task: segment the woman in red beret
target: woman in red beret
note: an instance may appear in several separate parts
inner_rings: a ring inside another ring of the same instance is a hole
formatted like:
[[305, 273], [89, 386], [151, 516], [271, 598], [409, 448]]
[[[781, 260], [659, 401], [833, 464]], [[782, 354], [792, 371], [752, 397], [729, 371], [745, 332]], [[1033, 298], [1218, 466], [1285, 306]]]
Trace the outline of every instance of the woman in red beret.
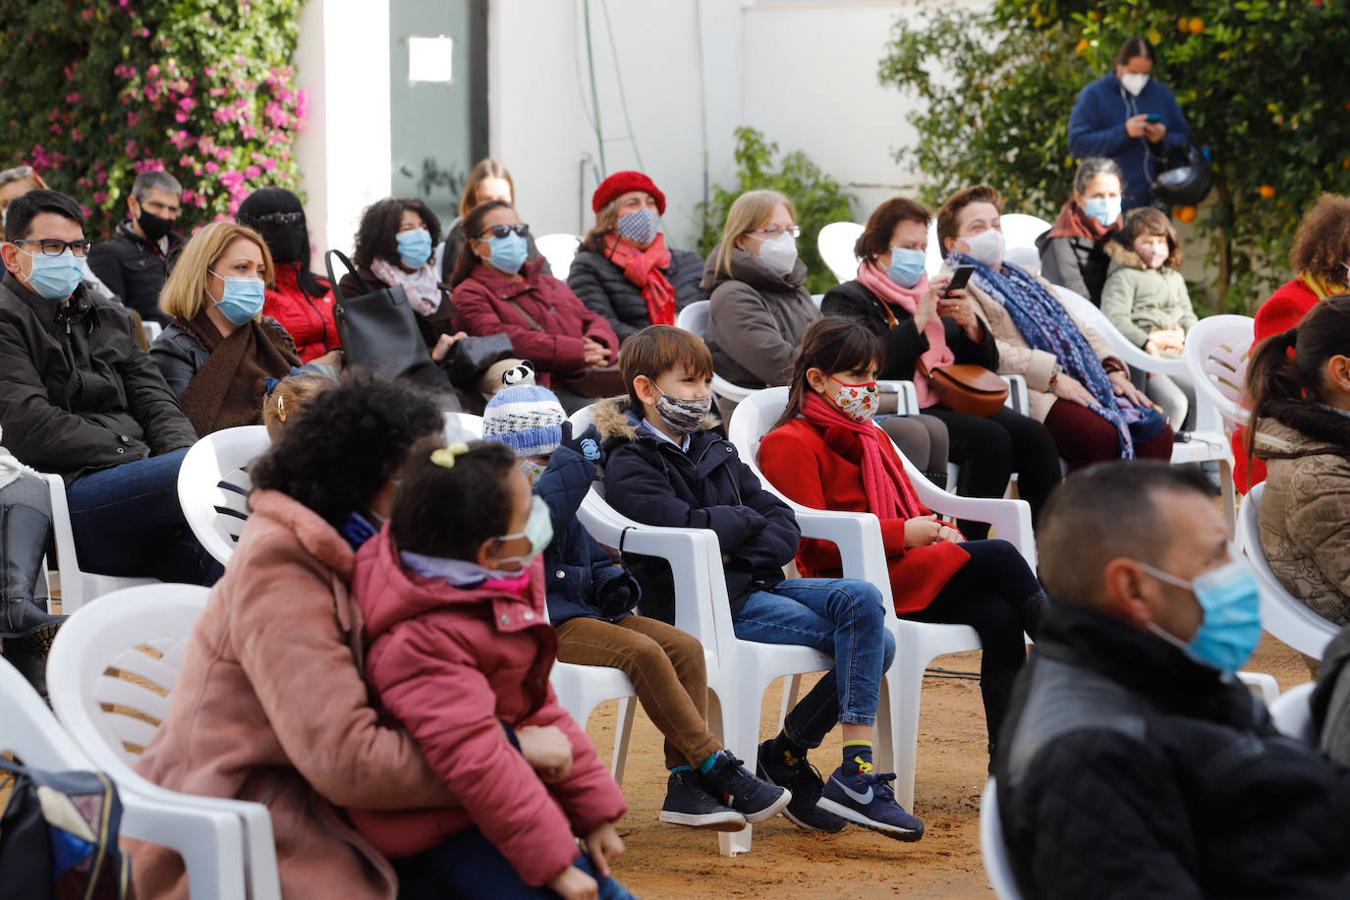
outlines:
[[568, 284], [587, 307], [606, 318], [622, 341], [651, 324], [674, 325], [678, 312], [691, 303], [708, 298], [698, 287], [704, 263], [695, 252], [669, 249], [659, 228], [666, 206], [665, 196], [646, 174], [634, 171], [619, 171], [606, 178], [595, 191], [592, 201], [597, 223], [583, 239], [567, 277]]

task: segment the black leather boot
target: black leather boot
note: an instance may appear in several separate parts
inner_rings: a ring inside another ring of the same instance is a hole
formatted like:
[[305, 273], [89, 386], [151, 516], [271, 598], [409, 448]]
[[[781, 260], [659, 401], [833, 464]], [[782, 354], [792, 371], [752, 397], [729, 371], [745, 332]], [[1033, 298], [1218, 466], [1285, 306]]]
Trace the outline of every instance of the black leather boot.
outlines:
[[39, 580], [51, 519], [43, 512], [28, 505], [0, 506], [0, 652], [46, 698], [45, 668], [47, 656], [56, 633], [66, 617], [48, 614], [33, 596]]
[[994, 758], [998, 743], [1000, 730], [1011, 703], [1013, 687], [1018, 671], [1001, 671], [982, 675], [980, 685], [985, 714], [988, 737], [989, 761], [989, 773], [993, 774]]

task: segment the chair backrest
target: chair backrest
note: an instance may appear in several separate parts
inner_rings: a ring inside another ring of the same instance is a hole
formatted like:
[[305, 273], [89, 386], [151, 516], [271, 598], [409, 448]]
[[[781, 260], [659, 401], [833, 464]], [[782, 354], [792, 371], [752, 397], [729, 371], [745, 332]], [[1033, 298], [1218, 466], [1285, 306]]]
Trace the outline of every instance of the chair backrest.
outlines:
[[1179, 358], [1153, 357], [1124, 337], [1105, 314], [1087, 298], [1068, 288], [1054, 284], [1054, 291], [1061, 304], [1073, 314], [1084, 326], [1093, 330], [1108, 344], [1115, 355], [1129, 365], [1148, 372], [1173, 376], [1186, 376], [1185, 363]]
[[1311, 707], [1311, 701], [1316, 685], [1313, 681], [1292, 688], [1284, 692], [1270, 705], [1269, 710], [1275, 725], [1282, 734], [1297, 739], [1311, 746], [1317, 746], [1319, 738], [1314, 725]]
[[980, 833], [981, 853], [986, 873], [999, 900], [1022, 900], [1011, 866], [999, 816], [997, 801], [996, 780], [990, 777], [982, 795], [980, 809]]
[[179, 498], [185, 517], [197, 540], [222, 565], [227, 565], [249, 515], [247, 497], [252, 488], [248, 467], [271, 447], [270, 441], [264, 426], [244, 426], [217, 431], [202, 438], [188, 450], [179, 471], [177, 486]]
[[[1000, 216], [1001, 229], [1004, 236], [1006, 249], [1035, 247], [1037, 238], [1051, 228], [1052, 224], [1034, 215], [1015, 213], [1005, 213]], [[1036, 256], [1039, 260], [1039, 251]]]
[[1243, 405], [1245, 390], [1245, 374], [1254, 337], [1254, 318], [1227, 314], [1207, 317], [1196, 324], [1188, 334], [1184, 352], [1186, 368], [1195, 389], [1219, 411], [1229, 431], [1247, 422], [1248, 412]]
[[1318, 615], [1286, 590], [1268, 564], [1260, 539], [1260, 505], [1266, 485], [1262, 483], [1253, 487], [1243, 500], [1238, 514], [1237, 538], [1260, 584], [1261, 592], [1261, 616], [1264, 629], [1299, 652], [1320, 659], [1326, 646], [1338, 631], [1338, 626]]
[[447, 443], [469, 439], [478, 439], [482, 437], [483, 431], [483, 420], [481, 416], [460, 412], [444, 412], [445, 426], [444, 437]]
[[862, 225], [851, 222], [835, 222], [826, 225], [819, 232], [817, 242], [818, 251], [822, 259], [840, 283], [853, 280], [856, 276], [860, 262], [854, 253], [854, 246], [864, 229]]
[[1041, 271], [1041, 262], [1039, 253], [1034, 245], [1009, 246], [1005, 252], [1005, 261], [1017, 266], [1034, 275], [1039, 275]]
[[62, 627], [52, 647], [48, 668], [48, 685], [53, 707], [62, 723], [88, 755], [117, 782], [126, 776], [136, 777], [131, 770], [169, 711], [170, 698], [192, 630], [207, 601], [209, 589], [192, 585], [162, 584], [118, 590], [79, 610]]
[[93, 767], [26, 679], [4, 658], [0, 656], [0, 753], [11, 752], [24, 763], [38, 768], [58, 770], [89, 769]]
[[690, 304], [680, 311], [677, 317], [676, 326], [697, 335], [702, 338], [706, 333], [710, 316], [710, 301], [702, 300]]
[[945, 254], [939, 243], [936, 216], [929, 222], [928, 243], [926, 250], [925, 271], [931, 279], [938, 275], [943, 265]]
[[553, 277], [566, 281], [573, 260], [578, 251], [580, 240], [578, 236], [564, 233], [554, 233], [537, 237], [535, 243], [540, 253], [548, 261]]
[[146, 321], [141, 324], [142, 331], [147, 343], [152, 343], [159, 337], [162, 332], [162, 327], [158, 322], [150, 321]]

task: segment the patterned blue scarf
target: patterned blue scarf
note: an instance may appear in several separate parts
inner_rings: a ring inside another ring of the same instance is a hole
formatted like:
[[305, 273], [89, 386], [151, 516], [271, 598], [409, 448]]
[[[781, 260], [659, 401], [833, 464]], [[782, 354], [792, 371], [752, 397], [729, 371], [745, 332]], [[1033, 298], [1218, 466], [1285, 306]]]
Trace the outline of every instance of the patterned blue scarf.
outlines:
[[1066, 373], [1081, 383], [1096, 400], [1092, 410], [1114, 425], [1118, 433], [1122, 459], [1134, 459], [1133, 440], [1129, 426], [1148, 417], [1150, 412], [1115, 394], [1115, 387], [1090, 344], [1065, 307], [1026, 271], [1005, 261], [1000, 273], [966, 254], [955, 253], [948, 258], [949, 266], [970, 265], [975, 267], [974, 279], [980, 288], [1002, 303], [1018, 330], [1031, 348], [1053, 354]]

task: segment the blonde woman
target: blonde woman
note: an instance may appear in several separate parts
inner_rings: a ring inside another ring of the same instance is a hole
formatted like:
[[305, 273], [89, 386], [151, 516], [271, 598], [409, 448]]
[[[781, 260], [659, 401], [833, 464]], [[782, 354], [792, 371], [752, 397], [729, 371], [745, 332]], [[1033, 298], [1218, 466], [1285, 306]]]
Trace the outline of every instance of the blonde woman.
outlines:
[[695, 252], [669, 249], [659, 227], [667, 205], [665, 195], [646, 174], [635, 171], [621, 171], [608, 176], [593, 193], [592, 206], [597, 222], [583, 240], [567, 276], [568, 284], [588, 308], [606, 317], [622, 341], [652, 324], [674, 325], [678, 312], [693, 302], [708, 299], [699, 287], [704, 263]]
[[199, 231], [186, 245], [160, 296], [161, 307], [172, 321], [151, 347], [151, 355], [200, 437], [228, 427], [258, 424], [267, 378], [283, 378], [300, 363], [291, 337], [275, 320], [261, 316], [265, 295], [265, 284], [273, 281], [273, 266], [267, 244], [257, 232], [232, 222], [216, 222]]
[[[509, 170], [500, 162], [494, 159], [486, 158], [476, 163], [467, 176], [458, 210], [458, 216], [451, 222], [441, 251], [440, 264], [441, 281], [448, 284], [466, 241], [463, 224], [470, 211], [481, 204], [494, 200], [500, 200], [515, 206], [516, 196], [514, 182]], [[527, 261], [539, 258], [540, 254], [534, 242], [533, 236], [527, 236]], [[543, 265], [543, 272], [551, 275], [551, 271], [546, 260]]]

